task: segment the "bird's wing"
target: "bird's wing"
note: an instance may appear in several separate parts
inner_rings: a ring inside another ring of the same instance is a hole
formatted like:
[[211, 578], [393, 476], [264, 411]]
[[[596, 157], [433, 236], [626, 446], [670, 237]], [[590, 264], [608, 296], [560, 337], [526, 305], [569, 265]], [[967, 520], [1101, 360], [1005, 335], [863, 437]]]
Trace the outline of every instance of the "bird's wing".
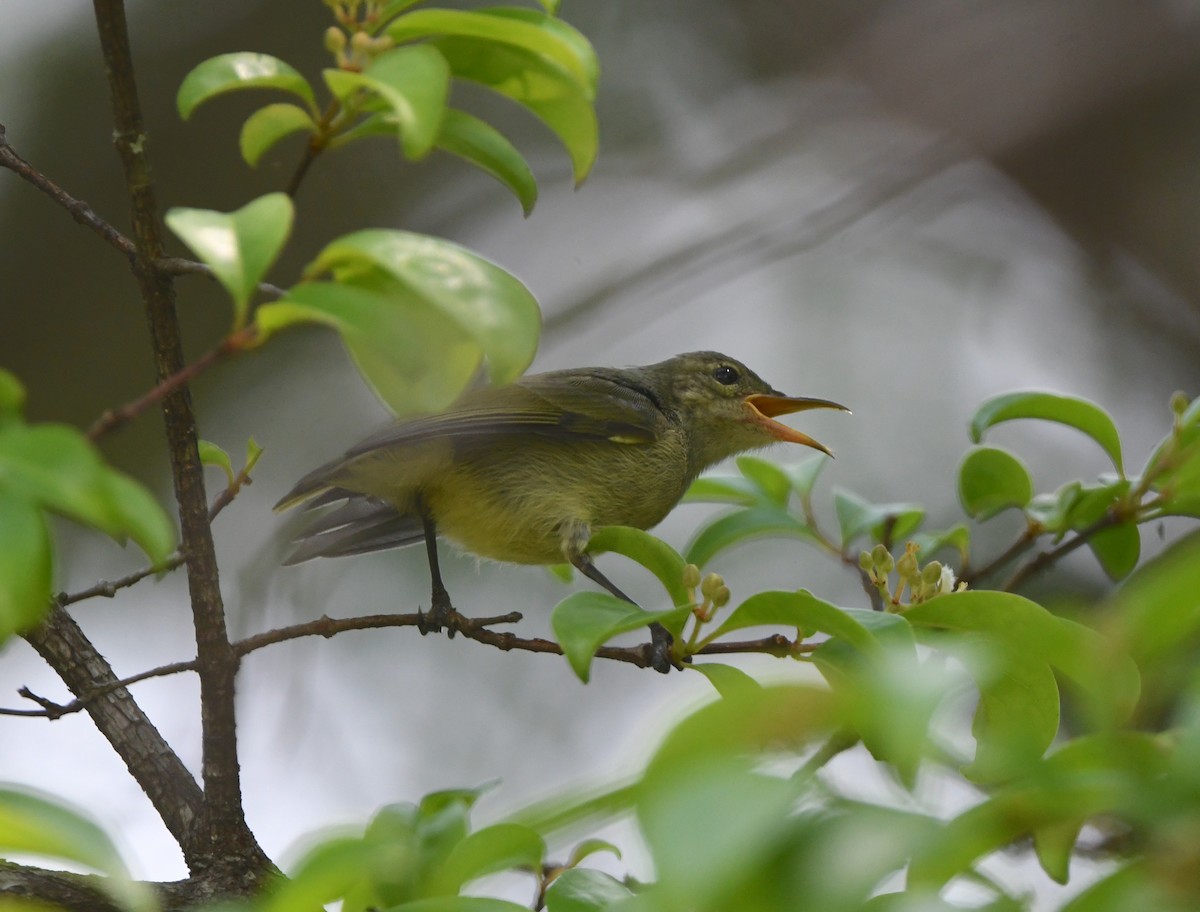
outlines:
[[532, 434], [560, 439], [605, 440], [626, 444], [652, 443], [668, 429], [670, 418], [656, 394], [620, 373], [598, 369], [583, 375], [573, 371], [532, 375], [504, 388], [480, 388], [467, 393], [445, 413], [401, 422], [363, 440], [339, 459], [318, 468], [301, 479], [275, 506], [278, 511], [308, 500], [310, 508], [339, 499], [338, 484], [359, 460], [392, 454], [403, 457], [397, 463], [403, 465], [409, 452], [415, 459], [408, 461], [412, 472], [419, 475], [421, 461], [416, 458], [426, 444], [447, 443], [459, 449], [494, 443], [499, 438]]
[[326, 513], [307, 526], [296, 539], [296, 547], [284, 561], [283, 565], [292, 565], [318, 557], [342, 556], [406, 546], [424, 539], [423, 525], [418, 517], [402, 514], [388, 503], [343, 490], [335, 489], [317, 498], [306, 506], [324, 505], [339, 500], [344, 500], [341, 506]]
[[436, 439], [452, 439], [461, 443], [476, 440], [484, 443], [497, 437], [528, 433], [565, 439], [606, 439], [624, 443], [652, 443], [665, 429], [668, 419], [658, 399], [651, 391], [632, 384], [624, 378], [599, 371], [582, 376], [555, 372], [531, 376], [503, 389], [485, 388], [471, 391], [445, 413], [399, 423], [363, 440], [345, 454], [348, 459], [380, 450], [413, 445]]

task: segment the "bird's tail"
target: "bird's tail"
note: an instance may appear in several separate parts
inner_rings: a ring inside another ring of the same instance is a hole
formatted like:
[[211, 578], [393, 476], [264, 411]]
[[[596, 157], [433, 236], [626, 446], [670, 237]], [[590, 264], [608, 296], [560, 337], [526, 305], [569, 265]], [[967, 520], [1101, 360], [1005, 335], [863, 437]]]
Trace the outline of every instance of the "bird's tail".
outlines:
[[291, 495], [280, 502], [286, 507], [309, 498], [304, 508], [315, 509], [342, 501], [341, 505], [325, 513], [301, 531], [295, 540], [296, 548], [282, 563], [291, 566], [317, 557], [336, 557], [401, 547], [423, 540], [425, 531], [419, 518], [411, 514], [403, 514], [387, 502], [343, 489], [328, 488], [320, 493], [303, 495], [287, 503]]

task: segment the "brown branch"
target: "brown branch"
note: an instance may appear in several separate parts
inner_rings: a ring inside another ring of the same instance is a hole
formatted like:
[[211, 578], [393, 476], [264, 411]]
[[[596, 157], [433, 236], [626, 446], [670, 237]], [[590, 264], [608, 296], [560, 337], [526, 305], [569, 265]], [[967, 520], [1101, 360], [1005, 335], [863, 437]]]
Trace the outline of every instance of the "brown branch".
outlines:
[[[87, 875], [47, 869], [0, 860], [0, 899], [32, 901], [29, 908], [69, 909], [73, 912], [124, 912], [125, 907], [121, 906], [104, 889], [104, 879], [96, 875]], [[179, 881], [147, 884], [154, 893], [155, 907], [163, 912], [181, 912], [199, 907], [212, 897], [205, 883], [196, 879]]]
[[72, 196], [17, 154], [6, 139], [4, 125], [0, 123], [0, 166], [12, 171], [28, 183], [40, 190], [65, 209], [76, 222], [90, 229], [131, 260], [136, 250], [132, 241], [95, 213], [87, 203]]
[[984, 579], [1018, 557], [1032, 546], [1041, 533], [1032, 525], [1028, 525], [1022, 533], [1007, 549], [983, 567], [969, 572], [964, 571], [959, 578], [971, 588], [979, 579]]
[[154, 387], [142, 396], [114, 410], [107, 410], [93, 423], [87, 432], [88, 439], [94, 440], [130, 421], [152, 406], [159, 403], [183, 387], [202, 372], [227, 356], [241, 352], [252, 342], [256, 333], [255, 327], [250, 326], [230, 335], [215, 347], [193, 362], [182, 367], [163, 379]]
[[[186, 383], [168, 392], [161, 401], [181, 527], [181, 549], [186, 558], [190, 599], [196, 636], [201, 697], [203, 816], [180, 843], [193, 874], [209, 874], [217, 891], [240, 896], [257, 889], [273, 869], [245, 822], [237, 752], [234, 682], [238, 660], [228, 639], [193, 411]], [[146, 310], [159, 383], [185, 368], [172, 276], [156, 266], [164, 255], [163, 230], [147, 151], [148, 139], [139, 101], [123, 0], [92, 0], [110, 93], [114, 120], [114, 144], [123, 166], [136, 251], [132, 266]]]
[[81, 697], [103, 688], [109, 689], [84, 706], [100, 731], [125, 763], [130, 773], [146, 793], [168, 830], [181, 846], [188, 845], [197, 820], [201, 816], [203, 796], [193, 777], [124, 687], [119, 686], [117, 675], [70, 616], [62, 609], [54, 606], [40, 627], [24, 634], [25, 638], [62, 679], [72, 692]]
[[1072, 538], [1051, 549], [1040, 553], [1033, 559], [1017, 569], [1001, 588], [1002, 591], [1012, 592], [1030, 577], [1040, 572], [1083, 545], [1098, 532], [1123, 522], [1125, 519], [1110, 509], [1099, 519], [1080, 531]]

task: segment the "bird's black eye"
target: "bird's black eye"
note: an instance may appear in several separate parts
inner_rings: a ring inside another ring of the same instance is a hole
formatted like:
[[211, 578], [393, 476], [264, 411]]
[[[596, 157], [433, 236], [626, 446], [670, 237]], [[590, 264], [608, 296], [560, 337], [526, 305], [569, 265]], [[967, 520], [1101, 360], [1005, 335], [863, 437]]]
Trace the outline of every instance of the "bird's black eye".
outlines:
[[740, 378], [739, 372], [731, 366], [727, 365], [720, 365], [714, 370], [713, 375], [718, 382], [724, 385], [732, 385], [738, 382]]

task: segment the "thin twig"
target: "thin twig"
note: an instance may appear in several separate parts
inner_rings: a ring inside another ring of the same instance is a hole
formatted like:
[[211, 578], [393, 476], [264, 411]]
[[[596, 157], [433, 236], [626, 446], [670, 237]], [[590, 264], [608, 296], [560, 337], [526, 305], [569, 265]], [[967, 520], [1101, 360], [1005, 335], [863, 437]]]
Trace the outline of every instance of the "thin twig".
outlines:
[[[217, 282], [217, 277], [211, 267], [204, 263], [180, 257], [164, 256], [157, 261], [156, 267], [166, 274], [173, 275], [202, 275]], [[276, 300], [286, 295], [287, 290], [270, 283], [260, 282], [256, 287], [257, 291], [268, 299]]]
[[1089, 539], [1102, 530], [1119, 524], [1125, 518], [1110, 510], [1095, 522], [1078, 532], [1075, 536], [1052, 549], [1040, 553], [1033, 559], [1017, 569], [1000, 589], [1009, 592], [1013, 591], [1030, 577], [1043, 570], [1058, 560], [1085, 544]]
[[162, 401], [171, 394], [180, 389], [205, 370], [227, 356], [241, 352], [251, 343], [257, 330], [253, 325], [229, 335], [212, 349], [194, 361], [164, 379], [142, 396], [118, 408], [105, 411], [88, 429], [87, 437], [93, 441], [132, 420], [149, 408]]
[[1035, 543], [1041, 533], [1034, 525], [1027, 525], [1025, 529], [1017, 539], [1003, 552], [984, 566], [969, 572], [964, 571], [959, 578], [971, 588], [978, 580], [984, 579], [1019, 556]]
[[87, 203], [72, 196], [21, 157], [11, 146], [6, 139], [4, 124], [0, 124], [0, 166], [12, 171], [28, 183], [40, 190], [65, 209], [77, 223], [90, 229], [128, 258], [134, 258], [136, 251], [135, 243], [95, 213]]

